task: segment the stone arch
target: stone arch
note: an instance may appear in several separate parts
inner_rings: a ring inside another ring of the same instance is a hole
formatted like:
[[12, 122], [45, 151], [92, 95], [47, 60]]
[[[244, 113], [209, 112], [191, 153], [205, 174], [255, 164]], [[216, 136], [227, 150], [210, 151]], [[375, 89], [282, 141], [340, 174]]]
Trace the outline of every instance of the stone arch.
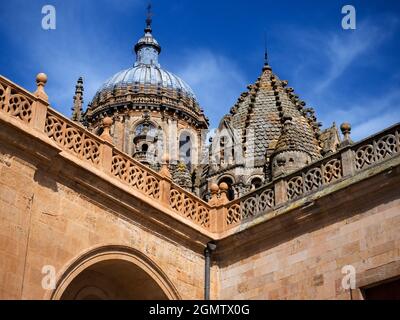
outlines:
[[[103, 299], [160, 299], [177, 300], [181, 298], [176, 288], [163, 271], [148, 257], [136, 249], [124, 246], [109, 245], [92, 249], [82, 255], [67, 266], [63, 271], [58, 279], [55, 290], [50, 293], [48, 298], [53, 300], [66, 299], [90, 299], [94, 298]], [[95, 286], [90, 282], [90, 278], [87, 274], [89, 270], [96, 277], [99, 270], [104, 271], [115, 271], [117, 266], [125, 274], [132, 272], [132, 279], [140, 279], [145, 285], [141, 285], [140, 288], [134, 286], [132, 281], [132, 288], [136, 288], [137, 293], [131, 292], [128, 297], [121, 295], [120, 291], [113, 296], [107, 293], [103, 286], [106, 285], [107, 289], [110, 289], [110, 280], [97, 277]], [[156, 290], [153, 292], [146, 292], [146, 289]], [[101, 283], [98, 285], [99, 278]], [[81, 288], [78, 284], [82, 284]], [[81, 279], [83, 274], [84, 279]]]
[[[139, 126], [146, 122], [143, 118], [142, 118], [135, 120], [132, 125], [130, 129], [131, 132], [134, 136], [136, 134], [136, 130], [137, 130]], [[149, 119], [147, 121], [149, 125], [155, 128], [155, 130], [159, 130], [160, 126], [160, 124], [154, 119]]]
[[264, 179], [262, 175], [254, 175], [250, 177], [249, 177], [246, 183], [246, 185], [250, 186], [252, 190], [257, 189], [262, 186], [263, 182], [264, 184]]
[[[159, 122], [155, 119], [147, 119], [140, 118], [133, 122], [131, 126], [130, 131], [129, 143], [133, 143], [132, 148], [134, 152], [148, 152], [151, 160], [153, 157], [152, 161], [161, 162], [162, 157], [164, 153], [165, 143], [164, 141], [165, 137], [165, 133], [163, 128]], [[141, 126], [146, 123], [150, 129], [146, 139], [143, 138], [143, 136], [138, 140], [138, 136], [140, 136], [138, 131]], [[147, 151], [143, 150], [143, 146], [146, 146]]]

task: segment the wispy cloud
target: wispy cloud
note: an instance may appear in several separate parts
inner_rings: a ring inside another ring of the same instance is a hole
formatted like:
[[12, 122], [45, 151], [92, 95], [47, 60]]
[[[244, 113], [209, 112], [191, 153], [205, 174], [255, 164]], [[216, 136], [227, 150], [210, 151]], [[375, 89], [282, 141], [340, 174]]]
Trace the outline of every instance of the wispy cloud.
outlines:
[[395, 123], [400, 121], [400, 92], [399, 88], [389, 88], [378, 96], [374, 97], [367, 96], [353, 104], [348, 108], [332, 108], [332, 113], [329, 115], [341, 122], [348, 121], [352, 124], [353, 128], [352, 133], [353, 140], [359, 140], [367, 136], [383, 129]]
[[295, 88], [300, 90], [301, 97], [315, 107], [320, 120], [327, 126], [334, 121], [338, 123], [349, 120], [353, 126], [353, 139], [358, 140], [400, 120], [400, 86], [396, 81], [386, 82], [380, 80], [378, 74], [391, 74], [388, 79], [396, 80], [396, 76], [400, 71], [398, 66], [388, 66], [380, 54], [381, 48], [389, 43], [398, 29], [399, 19], [391, 14], [384, 17], [380, 16], [365, 19], [359, 22], [355, 31], [336, 30], [296, 29], [288, 29], [284, 31], [293, 42], [293, 46], [298, 52], [297, 57], [300, 62], [292, 71], [292, 83]]
[[[9, 3], [4, 12], [6, 12], [15, 6], [19, 9], [13, 17], [0, 12], [2, 32], [6, 37], [10, 48], [18, 57], [10, 62], [11, 66], [2, 71], [13, 80], [29, 89], [34, 90], [35, 84], [34, 75], [39, 72], [45, 72], [48, 76], [48, 82], [46, 88], [52, 106], [69, 116], [76, 82], [81, 75], [84, 79], [84, 99], [86, 104], [90, 102], [96, 91], [106, 79], [123, 68], [127, 68], [133, 64], [134, 58], [129, 50], [134, 42], [135, 38], [127, 39], [124, 49], [120, 38], [125, 36], [113, 34], [108, 21], [104, 21], [104, 14], [116, 14], [120, 16], [129, 11], [144, 13], [143, 0], [126, 1], [122, 0], [100, 0], [96, 3], [105, 10], [96, 15], [86, 15], [86, 13], [93, 9], [93, 3], [77, 1], [68, 2], [54, 1], [57, 15], [57, 29], [49, 31], [43, 30], [40, 26], [42, 16], [40, 3], [26, 3], [26, 1], [17, 0], [13, 3]], [[14, 74], [7, 74], [7, 70], [14, 70]]]
[[206, 113], [210, 118], [212, 126], [217, 126], [219, 121], [223, 115], [227, 113], [238, 97], [241, 91], [245, 90], [246, 81], [246, 77], [239, 67], [227, 57], [210, 51], [205, 49], [189, 50], [184, 55], [184, 57], [175, 68], [177, 74], [183, 78], [193, 88], [200, 103], [206, 111]]
[[368, 20], [361, 22], [355, 31], [345, 31], [348, 33], [336, 33], [326, 36], [325, 43], [322, 43], [322, 46], [317, 46], [321, 49], [321, 53], [326, 55], [326, 56], [329, 61], [329, 67], [324, 79], [319, 84], [316, 88], [316, 92], [319, 93], [324, 90], [327, 89], [348, 70], [350, 65], [360, 58], [371, 49], [380, 45], [387, 39], [390, 37], [394, 29], [397, 25], [397, 19], [392, 18], [383, 25], [379, 25]]

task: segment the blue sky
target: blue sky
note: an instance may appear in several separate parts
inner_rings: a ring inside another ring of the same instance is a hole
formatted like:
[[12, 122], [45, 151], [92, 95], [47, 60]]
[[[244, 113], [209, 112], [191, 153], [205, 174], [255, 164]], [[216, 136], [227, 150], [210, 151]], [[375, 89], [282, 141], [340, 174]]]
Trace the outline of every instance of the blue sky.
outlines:
[[[275, 73], [282, 79], [287, 79], [300, 98], [316, 109], [317, 116], [324, 126], [349, 121], [353, 127], [352, 138], [357, 140], [400, 121], [400, 0], [340, 1], [333, 0], [319, 1], [310, 0], [284, 1], [213, 1], [153, 0], [153, 34], [162, 46], [160, 61], [163, 67], [181, 76], [193, 88], [213, 127], [217, 126], [222, 116], [227, 113], [242, 91], [259, 76], [263, 63], [264, 29], [267, 33], [270, 63]], [[138, 0], [80, 0], [58, 1], [19, 0], [3, 1], [0, 15], [0, 73], [20, 85], [33, 91], [35, 87], [35, 75], [39, 72], [46, 72], [49, 78], [46, 89], [53, 107], [69, 116], [75, 82], [79, 76], [84, 76], [85, 104], [89, 103], [98, 87], [113, 74], [132, 65], [134, 61], [132, 46], [143, 33], [146, 1]], [[46, 31], [41, 28], [41, 8], [47, 4], [55, 5], [57, 15], [57, 29]], [[341, 8], [347, 4], [354, 5], [357, 13], [357, 30], [343, 30]]]

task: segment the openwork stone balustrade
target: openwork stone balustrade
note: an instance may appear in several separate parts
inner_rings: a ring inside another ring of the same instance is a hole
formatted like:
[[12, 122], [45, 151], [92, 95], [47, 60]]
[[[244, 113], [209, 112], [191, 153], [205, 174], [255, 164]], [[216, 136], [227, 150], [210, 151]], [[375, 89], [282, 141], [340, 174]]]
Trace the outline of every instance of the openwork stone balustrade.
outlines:
[[353, 146], [352, 150], [354, 151], [355, 159], [355, 169], [359, 171], [369, 167], [384, 160], [392, 157], [399, 154], [400, 148], [400, 133], [399, 126], [397, 125], [373, 136]]
[[400, 154], [400, 123], [358, 143], [345, 146], [338, 151], [300, 170], [279, 178], [256, 190], [238, 199], [228, 202], [226, 196], [226, 190], [216, 190], [211, 201], [207, 203], [173, 183], [170, 177], [154, 171], [117, 149], [109, 142], [93, 134], [49, 107], [43, 88], [46, 79], [42, 82], [38, 77], [38, 90], [33, 94], [0, 76], [0, 113], [3, 118], [13, 118], [21, 123], [21, 127], [38, 131], [63, 150], [114, 178], [139, 192], [142, 196], [158, 202], [199, 227], [212, 232], [222, 232], [252, 218], [268, 213], [277, 207], [304, 197], [384, 161]]
[[22, 121], [28, 124], [32, 121], [32, 107], [35, 97], [27, 92], [24, 92], [19, 88], [15, 85], [13, 85], [4, 81], [0, 81], [0, 111], [17, 118]]
[[78, 125], [64, 118], [51, 109], [48, 109], [45, 125], [45, 132], [49, 138], [56, 142], [60, 146], [71, 152], [79, 158], [89, 162], [97, 166], [100, 164], [100, 152], [102, 141], [96, 136], [78, 126]]
[[250, 218], [264, 214], [272, 210], [278, 205], [282, 205], [311, 194], [327, 186], [339, 181], [350, 177], [358, 172], [368, 168], [381, 162], [399, 155], [400, 151], [400, 123], [381, 132], [358, 143], [344, 147], [337, 152], [326, 157], [300, 170], [275, 180], [257, 190], [246, 195], [227, 204], [226, 216], [224, 225], [228, 228], [233, 227], [241, 222]]

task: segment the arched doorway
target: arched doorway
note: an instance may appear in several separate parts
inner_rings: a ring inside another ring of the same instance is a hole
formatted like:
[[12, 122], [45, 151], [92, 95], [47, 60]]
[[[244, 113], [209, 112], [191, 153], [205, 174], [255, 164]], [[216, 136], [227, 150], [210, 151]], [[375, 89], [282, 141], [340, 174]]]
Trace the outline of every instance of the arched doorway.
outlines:
[[114, 300], [118, 299], [129, 300], [156, 300], [179, 299], [179, 296], [172, 284], [163, 273], [155, 264], [142, 254], [134, 249], [122, 247], [103, 247], [90, 252], [81, 257], [69, 267], [61, 278], [52, 297], [53, 299], [70, 300]]

